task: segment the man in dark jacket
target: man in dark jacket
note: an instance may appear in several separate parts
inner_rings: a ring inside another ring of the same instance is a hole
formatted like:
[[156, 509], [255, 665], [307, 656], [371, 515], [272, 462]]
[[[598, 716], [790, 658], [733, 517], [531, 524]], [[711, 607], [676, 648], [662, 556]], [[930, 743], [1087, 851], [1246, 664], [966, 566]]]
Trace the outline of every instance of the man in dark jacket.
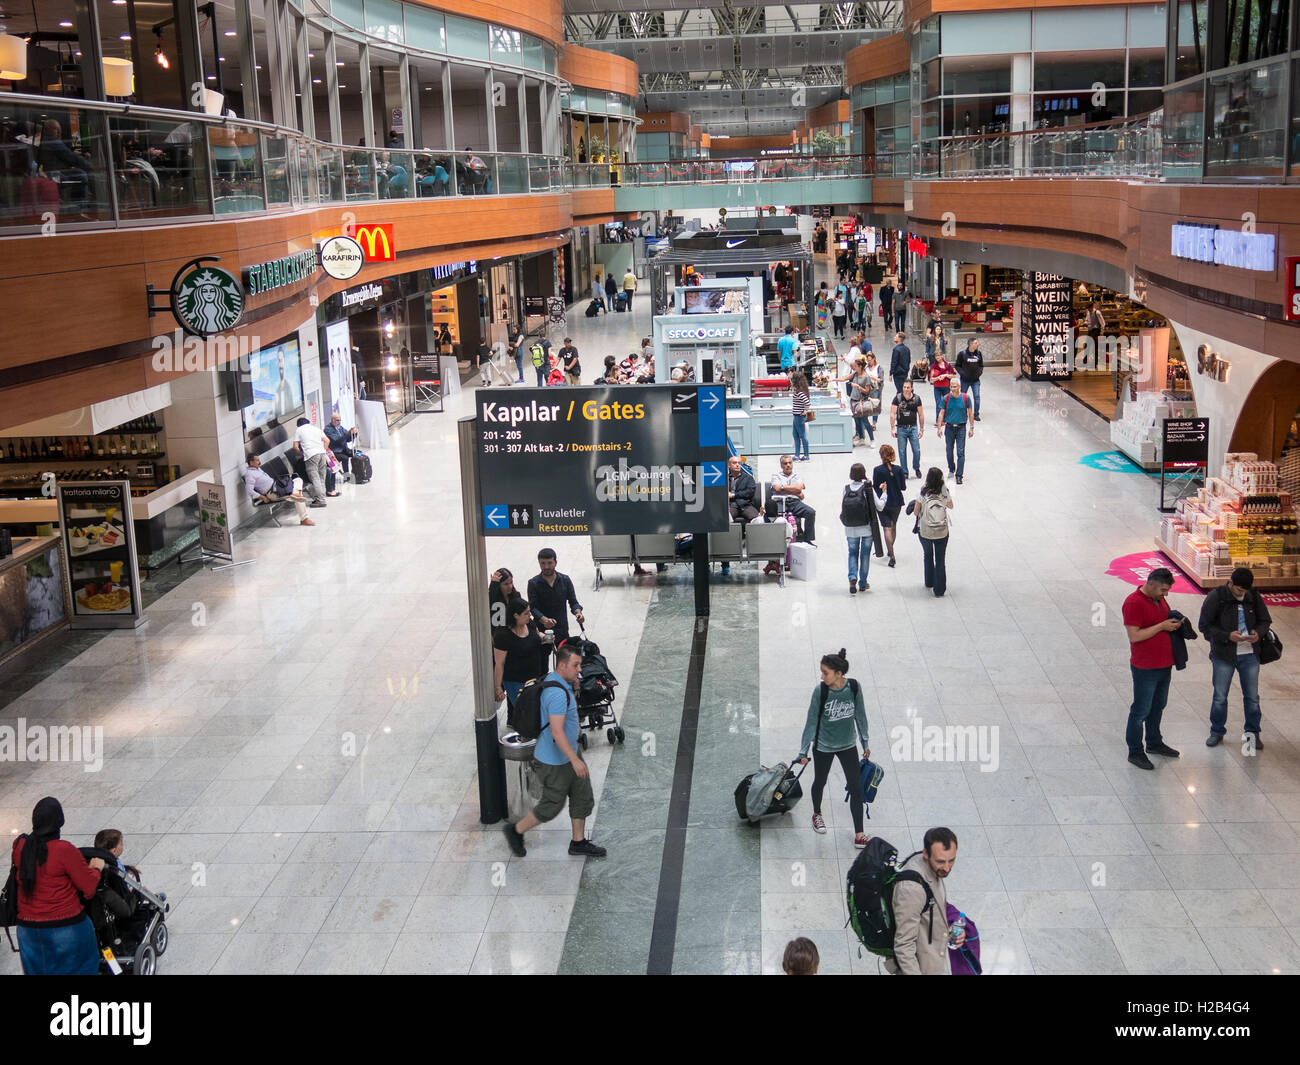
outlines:
[[896, 387], [896, 393], [901, 395], [904, 383], [911, 369], [911, 354], [910, 349], [905, 343], [905, 337], [903, 331], [895, 332], [895, 345], [892, 351], [890, 365], [890, 374]]
[[973, 409], [975, 422], [980, 420], [980, 382], [984, 366], [983, 354], [979, 349], [979, 339], [971, 338], [967, 343], [967, 347], [959, 353], [954, 364], [961, 382], [961, 390], [964, 395], [969, 391], [973, 393]]
[[605, 283], [605, 290], [609, 310], [614, 310], [614, 304], [618, 291], [618, 285], [611, 271], [607, 272]]
[[1245, 567], [1237, 567], [1225, 585], [1210, 591], [1203, 604], [1198, 627], [1210, 644], [1210, 655], [1213, 671], [1213, 695], [1210, 713], [1211, 731], [1205, 745], [1212, 747], [1219, 745], [1226, 731], [1227, 701], [1234, 672], [1240, 675], [1244, 707], [1246, 742], [1253, 745], [1253, 750], [1260, 750], [1261, 711], [1258, 692], [1259, 660], [1257, 652], [1259, 642], [1271, 624], [1271, 617], [1265, 603], [1253, 587], [1253, 573]]
[[340, 413], [336, 412], [332, 416], [331, 421], [324, 429], [325, 434], [329, 441], [331, 451], [341, 466], [345, 477], [349, 474], [352, 441], [358, 434], [357, 428], [346, 429], [342, 426]]
[[533, 617], [541, 628], [553, 630], [556, 646], [569, 637], [568, 616], [569, 609], [581, 626], [585, 621], [582, 608], [576, 597], [576, 591], [570, 577], [557, 571], [557, 556], [552, 548], [543, 548], [538, 554], [540, 573], [529, 580], [527, 588], [529, 602], [533, 609]]
[[744, 470], [740, 457], [734, 454], [728, 461], [728, 477], [727, 481], [730, 517], [732, 521], [743, 524], [762, 519], [756, 505], [757, 487], [753, 476]]

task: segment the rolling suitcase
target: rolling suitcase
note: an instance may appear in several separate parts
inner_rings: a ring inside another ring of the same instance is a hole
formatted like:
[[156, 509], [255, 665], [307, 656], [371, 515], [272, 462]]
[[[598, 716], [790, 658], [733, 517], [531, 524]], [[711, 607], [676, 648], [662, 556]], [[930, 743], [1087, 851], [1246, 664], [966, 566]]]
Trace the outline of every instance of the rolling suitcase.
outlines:
[[805, 766], [800, 766], [797, 774], [792, 766], [782, 762], [772, 767], [764, 767], [742, 779], [734, 794], [737, 811], [740, 818], [756, 825], [761, 818], [791, 812], [803, 795], [799, 780]]
[[589, 318], [593, 318], [598, 315], [600, 308], [600, 303], [593, 299], [585, 311], [585, 317]]
[[627, 302], [624, 292], [619, 292], [616, 297], [615, 302], [615, 306], [616, 312], [621, 313], [627, 311]]
[[373, 475], [372, 463], [367, 455], [360, 453], [353, 453], [351, 460], [351, 467], [354, 483], [358, 485], [368, 483]]

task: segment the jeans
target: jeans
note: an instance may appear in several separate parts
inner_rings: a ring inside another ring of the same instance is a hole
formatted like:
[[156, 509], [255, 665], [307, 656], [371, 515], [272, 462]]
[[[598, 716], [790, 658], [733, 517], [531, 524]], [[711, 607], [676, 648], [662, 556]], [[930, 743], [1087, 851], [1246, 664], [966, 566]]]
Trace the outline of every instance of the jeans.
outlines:
[[961, 391], [964, 396], [968, 391], [972, 393], [973, 399], [973, 413], [978, 418], [980, 411], [980, 380], [968, 381], [963, 380], [961, 384]]
[[903, 384], [907, 378], [907, 373], [906, 372], [899, 374], [893, 374], [892, 378], [896, 388], [896, 393], [901, 394], [902, 392]]
[[851, 815], [856, 833], [863, 833], [863, 806], [861, 792], [858, 748], [854, 746], [835, 752], [824, 752], [814, 749], [812, 753], [814, 766], [814, 780], [811, 790], [814, 813], [821, 813], [821, 802], [832, 764], [838, 758], [846, 779]]
[[33, 928], [18, 926], [16, 931], [22, 969], [25, 975], [47, 975], [56, 976], [97, 975], [99, 971], [99, 949], [91, 919], [87, 915], [79, 923], [57, 927]]
[[308, 457], [304, 460], [309, 482], [307, 493], [314, 501], [323, 502], [326, 490], [324, 482], [327, 465], [326, 453], [322, 452]]
[[913, 457], [913, 470], [919, 477], [921, 473], [920, 462], [920, 435], [919, 426], [899, 426], [897, 430], [898, 448], [898, 461], [905, 471], [908, 464], [907, 458], [908, 444], [910, 440]]
[[940, 597], [946, 593], [946, 570], [945, 559], [949, 536], [936, 539], [920, 538], [924, 556], [924, 565], [925, 587], [933, 589], [935, 597]]
[[545, 367], [535, 367], [538, 387], [545, 387], [546, 383], [547, 371]]
[[522, 382], [524, 378], [523, 360], [522, 353], [520, 353], [515, 355], [515, 360], [517, 368], [517, 381]]
[[906, 305], [897, 309], [895, 313], [895, 323], [894, 327], [896, 331], [901, 331], [906, 329]]
[[855, 435], [862, 439], [868, 439], [874, 441], [874, 433], [871, 425], [869, 416], [863, 416], [853, 415]]
[[947, 386], [943, 387], [933, 386], [936, 407], [935, 408], [935, 414], [936, 422], [940, 410], [944, 403], [944, 398], [948, 395], [950, 390]]
[[800, 454], [800, 446], [802, 443], [802, 452], [806, 458], [809, 454], [809, 446], [804, 415], [793, 415], [792, 430], [794, 441], [794, 452], [796, 460]]
[[[958, 478], [964, 477], [964, 469], [967, 427], [965, 423], [945, 423], [944, 430], [947, 462], [949, 473], [955, 473]], [[954, 464], [954, 445], [956, 449], [956, 460]]]
[[1171, 676], [1172, 666], [1152, 669], [1131, 667], [1134, 694], [1126, 729], [1126, 740], [1130, 754], [1144, 753], [1143, 728], [1145, 722], [1146, 747], [1158, 746], [1163, 742], [1160, 727], [1163, 711], [1166, 705]]
[[1234, 673], [1240, 673], [1245, 719], [1244, 732], [1259, 733], [1261, 725], [1261, 712], [1258, 693], [1259, 659], [1255, 653], [1236, 656], [1233, 662], [1225, 662], [1212, 657], [1213, 683], [1213, 696], [1210, 714], [1212, 734], [1222, 736], [1226, 731], [1227, 701]]
[[848, 536], [848, 579], [857, 580], [859, 587], [865, 586], [867, 582], [873, 546], [873, 537], [869, 534], [863, 537]]

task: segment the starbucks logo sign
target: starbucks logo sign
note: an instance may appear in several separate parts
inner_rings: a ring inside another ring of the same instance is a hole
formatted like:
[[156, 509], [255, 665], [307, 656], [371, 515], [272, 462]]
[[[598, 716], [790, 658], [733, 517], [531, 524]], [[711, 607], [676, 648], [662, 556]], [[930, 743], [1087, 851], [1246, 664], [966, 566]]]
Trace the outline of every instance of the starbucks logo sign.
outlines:
[[236, 325], [242, 316], [245, 304], [245, 293], [237, 278], [221, 268], [199, 262], [188, 269], [183, 268], [172, 288], [171, 299], [173, 313], [180, 324], [190, 333], [204, 337], [230, 330]]

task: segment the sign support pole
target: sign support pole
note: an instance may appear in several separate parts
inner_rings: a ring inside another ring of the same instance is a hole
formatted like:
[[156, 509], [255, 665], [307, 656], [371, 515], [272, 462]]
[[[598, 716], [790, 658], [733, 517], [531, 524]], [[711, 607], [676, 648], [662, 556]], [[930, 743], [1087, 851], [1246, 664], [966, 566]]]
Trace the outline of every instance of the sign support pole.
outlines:
[[697, 617], [708, 617], [710, 613], [710, 572], [708, 542], [708, 533], [700, 532], [693, 534], [692, 542], [693, 574], [695, 601], [695, 613]]
[[457, 426], [460, 457], [463, 526], [466, 557], [465, 566], [468, 596], [468, 612], [474, 700], [474, 720], [479, 788], [480, 823], [495, 824], [506, 816], [507, 808], [504, 768], [498, 750], [497, 706], [494, 697], [492, 664], [491, 624], [487, 590], [486, 541], [482, 527], [483, 509], [479, 486], [476, 416], [459, 418]]

